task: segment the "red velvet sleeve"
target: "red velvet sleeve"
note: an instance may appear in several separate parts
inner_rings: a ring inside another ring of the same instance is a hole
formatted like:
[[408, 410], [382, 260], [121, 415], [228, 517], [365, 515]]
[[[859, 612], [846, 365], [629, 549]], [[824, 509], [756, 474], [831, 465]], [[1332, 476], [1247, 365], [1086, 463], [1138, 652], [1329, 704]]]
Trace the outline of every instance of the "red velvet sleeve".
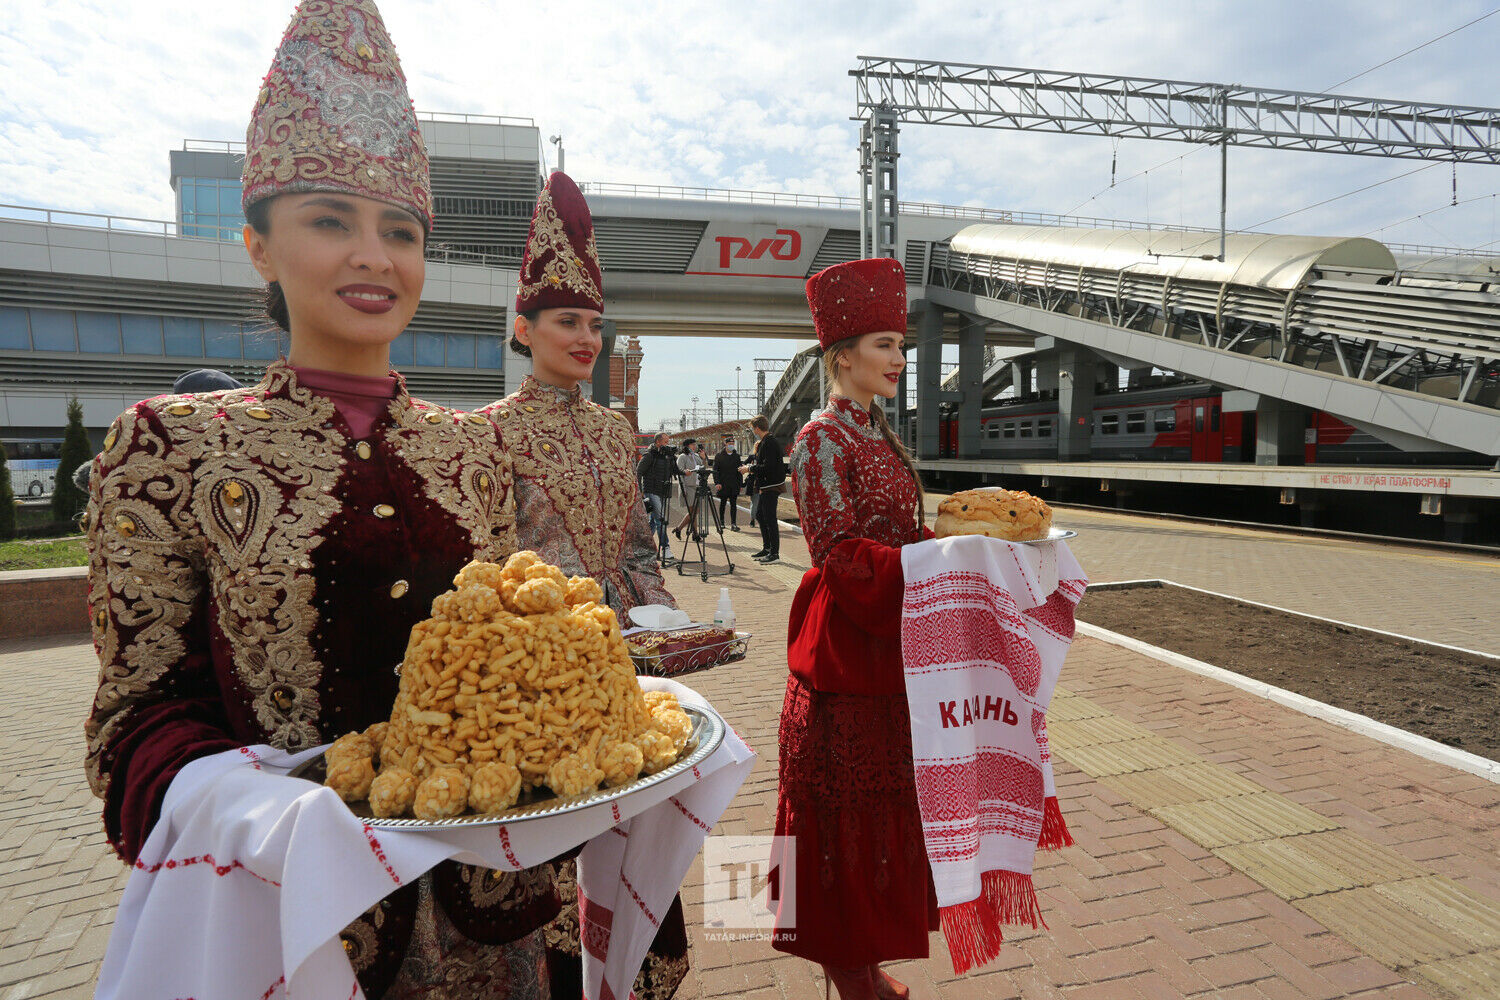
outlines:
[[191, 531], [192, 469], [152, 410], [142, 403], [115, 421], [92, 476], [88, 517], [90, 619], [101, 666], [99, 686], [84, 730], [87, 740], [86, 773], [92, 788], [103, 801], [107, 837], [123, 859], [133, 862], [157, 818], [167, 788], [179, 770], [191, 760], [242, 744], [230, 731], [209, 653], [203, 540]]
[[853, 622], [877, 638], [899, 642], [901, 613], [904, 595], [904, 577], [899, 549], [861, 538], [849, 538], [837, 543], [824, 561], [822, 579], [839, 610]]

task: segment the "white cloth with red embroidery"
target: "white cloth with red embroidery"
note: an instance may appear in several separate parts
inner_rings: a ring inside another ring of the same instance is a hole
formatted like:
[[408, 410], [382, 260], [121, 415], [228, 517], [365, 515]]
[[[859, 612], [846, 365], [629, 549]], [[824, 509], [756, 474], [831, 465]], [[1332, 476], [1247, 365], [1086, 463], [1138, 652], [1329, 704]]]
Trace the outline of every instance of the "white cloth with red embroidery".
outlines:
[[[193, 761], [174, 780], [122, 898], [98, 983], [98, 999], [336, 1000], [362, 996], [339, 937], [340, 930], [400, 885], [411, 882], [445, 859], [510, 871], [535, 866], [585, 842], [578, 864], [585, 996], [594, 1000], [626, 999], [658, 926], [701, 844], [750, 772], [755, 754], [731, 729], [718, 749], [694, 768], [612, 803], [507, 825], [470, 826], [440, 831], [373, 830], [357, 819], [331, 789], [287, 776], [291, 769], [318, 750], [291, 755], [265, 747], [244, 748]], [[671, 680], [641, 677], [643, 689], [673, 691], [682, 703], [708, 707], [701, 695]]]
[[942, 925], [957, 973], [998, 956], [1002, 924], [1036, 923], [1039, 917], [1031, 876], [1039, 840], [1056, 847], [1070, 842], [1057, 807], [1044, 717], [1074, 633], [1074, 610], [1088, 583], [1084, 573], [1064, 542], [1024, 545], [978, 536], [958, 536], [906, 545], [901, 549], [905, 585], [901, 629], [903, 662], [911, 721], [915, 783]]

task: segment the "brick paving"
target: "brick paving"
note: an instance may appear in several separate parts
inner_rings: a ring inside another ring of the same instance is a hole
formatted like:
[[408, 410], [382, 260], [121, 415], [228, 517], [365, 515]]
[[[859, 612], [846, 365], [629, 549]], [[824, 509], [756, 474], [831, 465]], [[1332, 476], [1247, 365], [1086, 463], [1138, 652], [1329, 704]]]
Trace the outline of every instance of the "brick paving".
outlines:
[[[1012, 932], [1001, 959], [977, 973], [954, 978], [939, 934], [932, 937], [933, 957], [892, 967], [919, 997], [1500, 997], [1500, 788], [1102, 642], [1080, 638], [1070, 655], [1055, 713], [1058, 785], [1078, 846], [1039, 858], [1037, 880], [1049, 929]], [[94, 686], [96, 667], [87, 643], [67, 639], [0, 642], [0, 748], [5, 794], [0, 800], [0, 1000], [89, 996], [125, 875], [102, 841], [95, 803], [81, 778], [81, 720]], [[1457, 644], [1500, 651], [1486, 624], [1500, 616], [1499, 562], [1475, 557], [1068, 510], [1058, 518], [1081, 529], [1073, 548], [1096, 580], [1160, 577]], [[770, 833], [776, 804], [776, 724], [785, 678], [783, 649], [787, 608], [807, 555], [797, 535], [783, 533], [784, 564], [764, 569], [747, 560], [759, 537], [750, 530], [728, 536], [740, 568], [708, 583], [669, 571], [668, 583], [687, 611], [710, 616], [720, 585], [731, 587], [741, 627], [756, 634], [749, 659], [685, 678], [714, 702], [763, 757], [718, 828], [720, 833]], [[757, 943], [705, 941], [701, 929], [702, 871], [696, 864], [683, 887], [694, 954], [681, 997], [812, 998], [823, 990], [814, 968]], [[1208, 814], [1224, 823], [1221, 806], [1252, 831], [1223, 844], [1203, 833]], [[1436, 609], [1421, 600], [1422, 587], [1449, 595]], [[1267, 815], [1293, 825], [1266, 831]]]

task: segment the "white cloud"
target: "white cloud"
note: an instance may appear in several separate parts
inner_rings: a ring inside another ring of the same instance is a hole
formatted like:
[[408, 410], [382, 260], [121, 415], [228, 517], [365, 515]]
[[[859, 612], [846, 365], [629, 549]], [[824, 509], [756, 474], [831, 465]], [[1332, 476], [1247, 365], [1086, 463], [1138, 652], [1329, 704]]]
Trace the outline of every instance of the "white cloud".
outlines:
[[[380, 4], [422, 110], [533, 116], [545, 134], [564, 134], [570, 174], [592, 180], [855, 194], [857, 185], [853, 85], [847, 74], [857, 55], [888, 55], [1320, 90], [1483, 13], [1478, 0], [1414, 7], [1403, 0], [1202, 3], [1198, 0], [981, 4], [974, 0], [706, 3], [554, 1], [544, 5], [385, 0]], [[0, 201], [157, 218], [172, 216], [166, 152], [188, 138], [239, 139], [292, 3], [206, 4], [174, 0], [61, 0], [40, 4], [11, 3], [0, 29]], [[1218, 209], [1216, 154], [1200, 152], [1127, 182], [1126, 177], [1186, 151], [1174, 143], [1121, 142], [1116, 189], [1108, 188], [1111, 143], [1104, 139], [908, 125], [901, 133], [901, 194], [905, 198], [1061, 213], [1081, 203], [1086, 214], [1214, 225]], [[1284, 231], [1357, 234], [1430, 210], [1430, 216], [1381, 232], [1386, 240], [1475, 245], [1499, 239], [1493, 198], [1449, 209], [1449, 169], [1442, 166], [1276, 223]], [[1230, 224], [1247, 225], [1399, 173], [1415, 163], [1238, 149], [1230, 152]], [[1342, 92], [1477, 105], [1500, 105], [1489, 62], [1500, 36], [1500, 18], [1492, 18], [1342, 87]], [[1500, 174], [1489, 168], [1460, 168], [1459, 198], [1500, 190]], [[663, 390], [663, 410], [673, 415], [687, 403]]]

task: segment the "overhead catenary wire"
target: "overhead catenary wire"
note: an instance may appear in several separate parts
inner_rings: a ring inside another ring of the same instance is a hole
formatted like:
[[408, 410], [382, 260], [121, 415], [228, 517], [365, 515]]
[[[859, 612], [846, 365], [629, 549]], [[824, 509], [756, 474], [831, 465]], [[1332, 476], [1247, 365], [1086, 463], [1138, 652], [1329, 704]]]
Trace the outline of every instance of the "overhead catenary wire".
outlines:
[[1408, 217], [1365, 232], [1360, 234], [1361, 238], [1365, 237], [1418, 220], [1451, 207], [1455, 207], [1483, 200], [1487, 198], [1495, 198], [1500, 192], [1494, 192], [1484, 195], [1480, 195], [1439, 206]]
[[1330, 86], [1328, 90], [1341, 86], [1386, 66], [1463, 30], [1488, 18], [1500, 12], [1499, 6], [1457, 27], [1426, 41], [1363, 71], [1346, 78]]
[[[1477, 17], [1327, 87], [1324, 91], [1330, 91], [1393, 63], [1500, 13], [1500, 7], [1496, 7]], [[1249, 227], [1237, 227], [1237, 232], [1255, 228], [1291, 216], [1387, 182], [1381, 181], [1273, 218]], [[1197, 146], [1151, 167], [1134, 173], [1118, 183], [1125, 184], [1134, 179], [1147, 176], [1149, 172], [1182, 160], [1211, 146]], [[1118, 143], [1116, 139], [1111, 168], [1111, 183], [1063, 214], [1072, 215], [1117, 186], [1115, 175], [1115, 163], [1117, 159]], [[1459, 204], [1456, 191], [1456, 167], [1455, 163], [1453, 181], [1453, 205]], [[1418, 172], [1436, 164], [1431, 164], [1397, 176], [1390, 181]]]
[[1252, 230], [1342, 199], [1438, 166], [1438, 163], [1429, 163], [1392, 176], [1342, 193], [1281, 214], [1253, 224], [1244, 229]]

